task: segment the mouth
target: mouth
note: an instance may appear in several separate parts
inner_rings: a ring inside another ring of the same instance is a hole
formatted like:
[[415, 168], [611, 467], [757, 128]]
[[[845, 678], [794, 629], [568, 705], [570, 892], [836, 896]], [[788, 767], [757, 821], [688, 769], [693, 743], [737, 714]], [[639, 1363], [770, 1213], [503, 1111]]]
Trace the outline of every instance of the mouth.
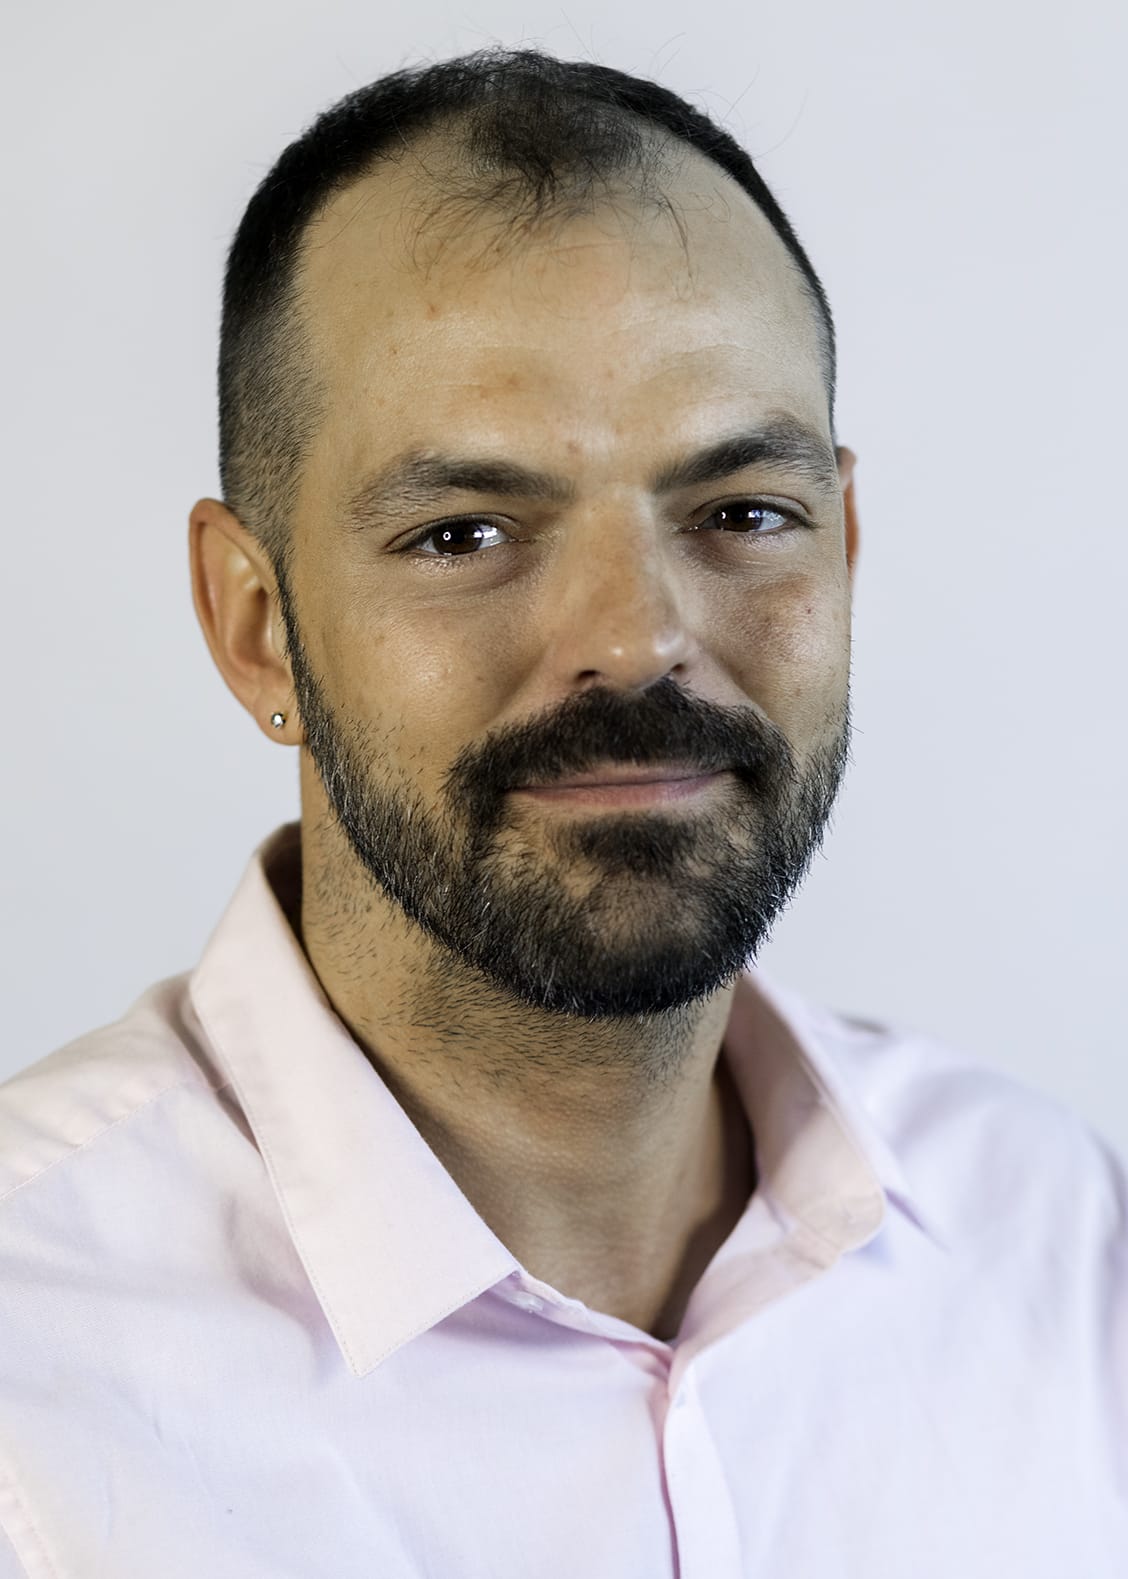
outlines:
[[695, 798], [728, 776], [724, 770], [704, 773], [690, 765], [667, 765], [655, 768], [611, 765], [544, 785], [533, 784], [518, 786], [513, 793], [528, 796], [536, 800], [561, 805], [628, 806], [645, 806]]
[[713, 775], [704, 771], [695, 763], [673, 762], [654, 766], [606, 763], [585, 773], [571, 775], [565, 778], [554, 779], [542, 785], [535, 782], [518, 787], [522, 789], [547, 788], [568, 788], [610, 785], [685, 781]]

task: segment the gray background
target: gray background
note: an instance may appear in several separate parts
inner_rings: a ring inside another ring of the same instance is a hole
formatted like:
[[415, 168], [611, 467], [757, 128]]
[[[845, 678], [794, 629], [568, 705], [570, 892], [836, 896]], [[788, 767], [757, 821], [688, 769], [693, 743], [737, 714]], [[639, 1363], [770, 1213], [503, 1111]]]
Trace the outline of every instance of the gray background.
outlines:
[[399, 65], [495, 42], [533, 44], [655, 76], [718, 116], [750, 150], [807, 244], [831, 296], [841, 333], [840, 437], [857, 450], [862, 537], [855, 598], [855, 758], [824, 852], [761, 959], [784, 982], [847, 1011], [927, 1030], [1057, 1096], [1128, 1153], [1126, 859], [1124, 408], [1124, 25], [1112, 3], [907, 5], [864, 0], [598, 4], [415, 4], [392, 10], [340, 1], [8, 4], [3, 67], [4, 537], [8, 570], [4, 600], [5, 1031], [0, 1079], [123, 1010], [148, 983], [193, 964], [256, 843], [298, 810], [296, 755], [264, 740], [213, 669], [190, 603], [186, 516], [196, 496], [217, 491], [214, 374], [223, 254], [247, 198], [285, 143], [337, 96]]

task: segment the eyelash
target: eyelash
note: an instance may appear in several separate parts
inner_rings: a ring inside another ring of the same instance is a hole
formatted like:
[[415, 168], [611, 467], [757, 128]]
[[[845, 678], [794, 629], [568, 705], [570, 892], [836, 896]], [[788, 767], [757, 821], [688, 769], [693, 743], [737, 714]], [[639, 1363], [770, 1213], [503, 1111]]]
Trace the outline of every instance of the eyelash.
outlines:
[[[813, 524], [799, 514], [772, 503], [751, 498], [731, 500], [719, 505], [699, 525], [689, 528], [690, 532], [702, 531], [705, 523], [726, 512], [759, 512], [778, 516], [787, 524], [783, 527], [768, 531], [745, 531], [730, 533], [751, 538], [782, 536], [792, 528], [808, 528]], [[421, 552], [421, 545], [444, 530], [458, 527], [476, 525], [499, 526], [486, 516], [468, 515], [433, 524], [404, 544], [398, 553], [419, 552], [421, 557], [451, 562], [482, 557], [483, 550], [451, 554]]]

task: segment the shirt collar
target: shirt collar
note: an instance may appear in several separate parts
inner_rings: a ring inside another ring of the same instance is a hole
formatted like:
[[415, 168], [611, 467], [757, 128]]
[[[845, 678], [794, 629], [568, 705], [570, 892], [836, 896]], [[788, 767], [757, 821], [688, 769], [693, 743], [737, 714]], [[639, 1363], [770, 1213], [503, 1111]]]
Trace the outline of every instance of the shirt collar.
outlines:
[[[300, 859], [300, 822], [277, 828], [255, 851], [188, 984], [191, 1002], [220, 1069], [246, 1115], [295, 1246], [347, 1363], [360, 1378], [394, 1350], [522, 1267], [457, 1186], [338, 1017], [291, 926], [273, 884]], [[929, 1236], [943, 1243], [911, 1191], [901, 1165], [854, 1096], [817, 1033], [806, 1003], [750, 967], [739, 980], [724, 1045], [755, 1139], [761, 1189], [831, 1256], [868, 1240], [881, 1226], [888, 1196]]]

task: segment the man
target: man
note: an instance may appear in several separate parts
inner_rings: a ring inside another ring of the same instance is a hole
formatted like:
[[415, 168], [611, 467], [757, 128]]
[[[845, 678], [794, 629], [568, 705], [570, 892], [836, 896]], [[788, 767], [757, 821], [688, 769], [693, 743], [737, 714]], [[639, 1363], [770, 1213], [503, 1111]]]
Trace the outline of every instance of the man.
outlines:
[[0, 1576], [131, 1576], [734, 1579], [738, 1575], [942, 1579], [1101, 1579], [1128, 1572], [1128, 1236], [1123, 1163], [1084, 1122], [1034, 1091], [929, 1040], [845, 1018], [765, 979], [754, 958], [820, 845], [848, 758], [850, 610], [859, 539], [851, 452], [834, 439], [834, 327], [821, 285], [786, 219], [734, 142], [667, 90], [601, 67], [488, 51], [381, 80], [332, 108], [283, 154], [250, 203], [228, 257], [220, 365], [222, 501], [201, 498], [189, 520], [194, 605], [219, 672], [263, 733], [300, 751], [301, 820], [265, 838], [196, 969], [155, 985], [120, 1019], [31, 1066], [1, 1092], [3, 1338], [0, 1381]]

